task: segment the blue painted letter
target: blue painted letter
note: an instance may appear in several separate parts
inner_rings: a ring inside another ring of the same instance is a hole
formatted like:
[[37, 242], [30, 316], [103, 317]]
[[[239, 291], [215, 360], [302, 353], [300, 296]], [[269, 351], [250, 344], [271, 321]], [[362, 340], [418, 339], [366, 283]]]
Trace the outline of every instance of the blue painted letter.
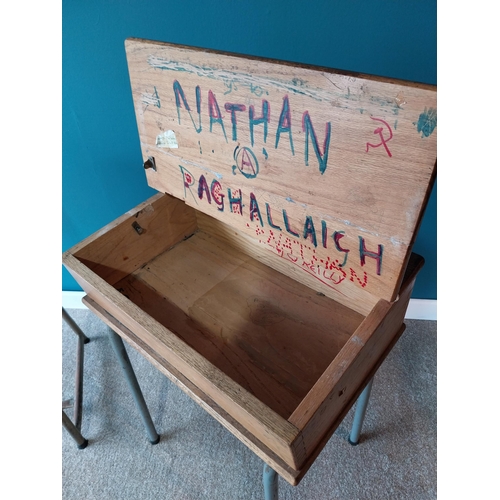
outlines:
[[208, 105], [210, 121], [210, 132], [212, 132], [212, 128], [214, 123], [218, 123], [221, 127], [226, 141], [227, 143], [227, 139], [221, 113], [215, 96], [210, 89], [208, 92]]
[[254, 125], [264, 124], [264, 143], [266, 143], [267, 137], [268, 128], [268, 124], [270, 120], [270, 111], [269, 104], [267, 100], [262, 100], [262, 116], [258, 118], [254, 117], [255, 110], [253, 104], [249, 108], [249, 123], [251, 143], [252, 147], [254, 144]]
[[192, 116], [191, 111], [183, 90], [179, 82], [176, 79], [173, 83], [173, 87], [175, 98], [179, 125], [181, 122], [180, 114], [181, 104], [181, 100], [186, 110], [188, 111], [190, 118], [197, 133], [200, 133], [202, 129], [201, 122], [201, 93], [199, 85], [196, 88], [196, 101], [199, 125], [197, 127]]
[[341, 252], [345, 253], [344, 260], [342, 264], [340, 264], [340, 267], [343, 267], [346, 263], [348, 257], [349, 249], [345, 249], [340, 246], [339, 240], [345, 236], [345, 232], [343, 231], [335, 231], [332, 237], [334, 241], [335, 247], [339, 252]]
[[197, 204], [197, 202], [196, 198], [191, 189], [191, 186], [193, 186], [195, 182], [193, 175], [184, 167], [181, 165], [179, 165], [180, 170], [183, 177], [184, 195], [184, 198], [186, 198], [187, 192], [188, 189], [190, 193], [193, 198], [193, 199]]
[[247, 107], [243, 104], [238, 104], [226, 103], [225, 106], [226, 111], [230, 112], [231, 114], [232, 132], [232, 140], [235, 141], [237, 140], [237, 124], [236, 111], [245, 111]]
[[260, 223], [262, 227], [264, 226], [259, 207], [256, 199], [254, 193], [250, 192], [250, 220], [253, 221], [255, 217], [257, 218]]
[[[230, 211], [233, 213], [238, 213], [243, 216], [242, 205], [242, 200], [241, 189], [238, 190], [239, 194], [239, 197], [233, 197], [232, 192], [230, 188], [228, 188], [228, 199], [230, 206]], [[239, 207], [238, 208], [238, 210], [234, 210], [233, 206]]]
[[377, 263], [377, 275], [381, 275], [381, 270], [383, 250], [383, 245], [379, 244], [378, 247], [378, 252], [367, 251], [365, 244], [365, 240], [359, 235], [359, 247], [361, 267], [365, 265], [365, 257], [370, 257], [376, 259]]
[[268, 222], [269, 225], [273, 228], [281, 231], [281, 227], [278, 226], [274, 224], [272, 219], [271, 212], [270, 204], [266, 203], [266, 210]]
[[311, 240], [315, 247], [317, 247], [317, 243], [316, 234], [312, 218], [311, 216], [306, 216], [306, 219], [304, 225], [304, 229], [303, 236], [305, 240], [309, 235], [311, 238]]
[[305, 165], [308, 165], [309, 142], [309, 138], [312, 137], [312, 143], [319, 165], [319, 170], [322, 175], [325, 171], [327, 166], [329, 146], [331, 133], [331, 123], [327, 121], [325, 128], [325, 139], [323, 147], [323, 155], [321, 154], [316, 134], [310, 118], [309, 112], [305, 111], [303, 115], [302, 124], [303, 131], [305, 132]]
[[292, 137], [291, 124], [291, 117], [289, 101], [287, 94], [283, 99], [283, 104], [281, 113], [276, 134], [275, 148], [277, 149], [281, 133], [285, 132], [289, 133], [290, 142], [290, 146], [293, 156], [294, 154], [294, 150]]
[[299, 237], [299, 234], [292, 229], [290, 227], [287, 213], [285, 209], [283, 209], [283, 217], [285, 225], [286, 230], [291, 234], [297, 237]]
[[211, 205], [211, 198], [209, 188], [206, 180], [204, 176], [205, 175], [201, 175], [199, 179], [198, 192], [198, 196], [201, 201], [203, 198], [204, 191], [207, 198], [207, 200]]
[[218, 210], [222, 212], [224, 211], [224, 194], [222, 194], [222, 187], [220, 183], [220, 182], [215, 179], [214, 179], [211, 184], [211, 189], [210, 189], [212, 197], [212, 198], [217, 205]]

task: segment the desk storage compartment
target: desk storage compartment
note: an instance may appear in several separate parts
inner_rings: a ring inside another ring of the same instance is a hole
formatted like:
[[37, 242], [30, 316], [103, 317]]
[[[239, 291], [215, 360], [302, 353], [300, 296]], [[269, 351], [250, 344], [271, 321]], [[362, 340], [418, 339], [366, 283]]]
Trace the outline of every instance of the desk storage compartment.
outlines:
[[397, 338], [420, 261], [415, 256], [411, 261], [399, 300], [392, 304], [382, 299], [366, 317], [264, 264], [265, 251], [259, 261], [259, 248], [246, 252], [237, 231], [193, 209], [174, 197], [158, 194], [65, 253], [63, 262], [97, 307], [109, 312], [117, 321], [119, 334], [130, 331], [159, 354], [158, 364], [177, 370], [230, 417], [258, 450], [289, 482], [296, 483], [321, 447], [321, 442], [329, 437], [381, 361], [380, 357]]

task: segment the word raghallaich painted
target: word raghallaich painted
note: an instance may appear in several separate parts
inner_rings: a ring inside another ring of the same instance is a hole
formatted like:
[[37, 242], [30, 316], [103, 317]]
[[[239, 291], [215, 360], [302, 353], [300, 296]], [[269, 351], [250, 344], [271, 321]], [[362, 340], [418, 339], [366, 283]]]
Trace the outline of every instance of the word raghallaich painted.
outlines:
[[[353, 282], [355, 277], [359, 285], [365, 288], [367, 281], [367, 273], [360, 279], [352, 268], [345, 267], [347, 263], [356, 258], [355, 265], [363, 268], [370, 258], [374, 263], [377, 275], [381, 275], [384, 247], [381, 243], [374, 248], [370, 247], [363, 236], [357, 235], [358, 245], [350, 248], [341, 240], [347, 236], [344, 231], [332, 230], [326, 221], [306, 214], [304, 222], [300, 224], [291, 221], [289, 214], [285, 208], [278, 209], [267, 202], [260, 203], [253, 192], [246, 193], [240, 188], [223, 187], [219, 179], [207, 179], [203, 173], [197, 179], [186, 167], [179, 165], [184, 191], [184, 198], [192, 201], [196, 204], [205, 203], [214, 207], [219, 212], [229, 212], [235, 216], [245, 218], [247, 228], [255, 227], [256, 235], [262, 241], [262, 235], [268, 236], [264, 243], [281, 256], [302, 267], [308, 272], [327, 284], [338, 284], [347, 277]], [[316, 249], [328, 249], [337, 258], [320, 259], [316, 257]], [[307, 251], [312, 252], [312, 259], [306, 259], [303, 254]], [[337, 282], [332, 279], [335, 274]], [[328, 275], [328, 280], [323, 279]]]

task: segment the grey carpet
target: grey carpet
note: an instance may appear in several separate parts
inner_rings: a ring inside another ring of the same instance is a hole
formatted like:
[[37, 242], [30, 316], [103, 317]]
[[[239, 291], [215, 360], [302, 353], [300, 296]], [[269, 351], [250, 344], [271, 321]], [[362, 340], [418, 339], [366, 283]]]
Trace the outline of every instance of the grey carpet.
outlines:
[[[107, 337], [107, 327], [88, 310], [70, 308], [68, 312], [91, 340], [85, 347], [85, 365], [82, 434], [90, 441], [87, 448], [80, 451], [66, 431], [62, 429], [62, 499], [67, 500], [139, 500], [143, 499], [182, 500], [260, 500], [264, 498], [261, 480], [263, 462], [193, 401], [137, 353], [126, 346], [161, 440], [156, 446], [150, 444]], [[346, 442], [354, 414], [352, 409], [300, 484], [294, 487], [279, 478], [279, 500], [338, 500], [389, 499], [427, 500], [437, 498], [436, 401], [437, 325], [435, 321], [406, 320], [407, 329], [376, 375], [360, 443], [355, 448]], [[73, 398], [76, 348], [76, 336], [63, 321], [62, 336], [62, 398]]]

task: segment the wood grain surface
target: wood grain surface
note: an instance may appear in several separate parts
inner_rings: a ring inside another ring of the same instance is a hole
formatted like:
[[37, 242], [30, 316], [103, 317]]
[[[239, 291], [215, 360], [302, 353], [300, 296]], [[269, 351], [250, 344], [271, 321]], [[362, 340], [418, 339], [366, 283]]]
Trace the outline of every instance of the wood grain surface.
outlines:
[[172, 194], [195, 208], [236, 228], [285, 261], [286, 266], [298, 268], [304, 277], [332, 290], [337, 300], [349, 306], [361, 300], [374, 305], [379, 298], [391, 301], [395, 298], [435, 172], [437, 131], [436, 87], [310, 67], [141, 40], [129, 39], [126, 46], [134, 103], [144, 160], [154, 156], [157, 170], [147, 169], [147, 183], [160, 191]]
[[200, 232], [181, 244], [159, 256], [142, 268], [115, 284], [116, 288], [151, 316], [175, 333], [205, 358], [285, 419], [290, 416], [363, 320], [363, 316], [313, 291], [301, 284], [232, 249], [213, 236]]

